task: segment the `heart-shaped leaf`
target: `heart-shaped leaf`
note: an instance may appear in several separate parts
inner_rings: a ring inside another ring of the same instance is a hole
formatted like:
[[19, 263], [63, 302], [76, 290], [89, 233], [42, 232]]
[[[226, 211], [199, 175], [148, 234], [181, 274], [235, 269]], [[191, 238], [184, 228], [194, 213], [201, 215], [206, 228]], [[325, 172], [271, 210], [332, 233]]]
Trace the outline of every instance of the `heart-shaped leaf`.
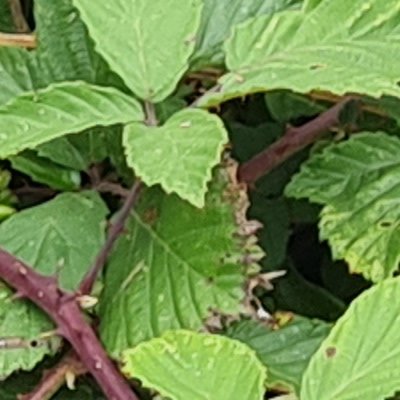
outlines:
[[128, 164], [135, 169], [136, 174], [148, 185], [161, 184], [164, 190], [168, 193], [174, 192], [197, 207], [204, 207], [204, 196], [207, 190], [207, 183], [211, 178], [211, 168], [218, 163], [223, 146], [227, 139], [227, 135], [222, 122], [218, 117], [202, 110], [188, 109], [175, 114], [161, 127], [149, 127], [138, 123], [130, 124], [125, 128], [123, 141], [126, 151]]

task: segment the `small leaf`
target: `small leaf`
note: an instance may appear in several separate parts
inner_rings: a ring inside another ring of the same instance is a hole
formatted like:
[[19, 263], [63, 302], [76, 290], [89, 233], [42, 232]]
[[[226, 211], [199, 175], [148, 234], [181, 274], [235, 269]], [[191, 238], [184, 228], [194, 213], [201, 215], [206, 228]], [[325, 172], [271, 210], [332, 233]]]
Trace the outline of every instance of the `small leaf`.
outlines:
[[28, 151], [20, 155], [11, 157], [10, 159], [13, 169], [24, 173], [31, 177], [35, 181], [47, 185], [52, 188], [64, 191], [68, 191], [77, 190], [80, 186], [81, 178], [79, 172], [75, 170], [65, 168], [45, 158], [39, 156], [33, 152]]
[[296, 315], [289, 323], [277, 329], [273, 329], [251, 320], [244, 320], [237, 323], [230, 327], [227, 332], [227, 336], [233, 339], [243, 342], [255, 351], [258, 357], [268, 369], [268, 376], [267, 385], [271, 387], [283, 385], [289, 389], [295, 389], [298, 394], [302, 377], [311, 357], [318, 348], [323, 340], [328, 334], [330, 330], [330, 325], [321, 321], [315, 320], [310, 320]]
[[[118, 358], [122, 351], [148, 339], [159, 336], [167, 330], [183, 328], [196, 330], [204, 326], [205, 319], [211, 316], [211, 310], [218, 310], [227, 314], [237, 314], [242, 308], [240, 303], [244, 296], [244, 257], [251, 258], [251, 250], [238, 237], [239, 228], [235, 216], [239, 204], [228, 198], [227, 193], [236, 193], [233, 185], [227, 183], [222, 170], [218, 170], [214, 181], [206, 198], [205, 208], [200, 210], [174, 195], [166, 195], [158, 188], [150, 189], [142, 193], [141, 199], [127, 226], [127, 234], [120, 238], [110, 259], [106, 274], [104, 290], [100, 299], [100, 331], [102, 339], [110, 353]], [[254, 245], [255, 236], [249, 236], [248, 243]]]
[[396, 0], [353, 0], [323, 0], [306, 3], [301, 11], [289, 11], [263, 16], [247, 21], [236, 28], [225, 46], [227, 66], [230, 72], [219, 80], [220, 87], [218, 91], [205, 97], [201, 103], [202, 106], [211, 106], [235, 97], [240, 97], [251, 93], [281, 89], [290, 89], [296, 92], [307, 93], [314, 89], [329, 91], [339, 95], [350, 92], [367, 94], [377, 98], [385, 94], [400, 97], [400, 89], [398, 83], [400, 79], [400, 60], [392, 55], [400, 52], [400, 40], [398, 32], [398, 22], [400, 15], [400, 3]]
[[145, 386], [153, 389], [173, 400], [201, 400], [208, 399], [229, 400], [233, 399], [262, 400], [264, 396], [264, 383], [266, 376], [266, 371], [252, 350], [242, 343], [221, 336], [197, 333], [188, 331], [179, 330], [168, 332], [161, 337], [141, 344], [133, 349], [125, 351], [123, 357], [125, 364], [123, 371], [131, 377], [140, 379]]
[[227, 141], [227, 135], [222, 122], [218, 117], [201, 110], [187, 109], [173, 115], [162, 127], [148, 127], [141, 124], [133, 124], [126, 126], [124, 134], [124, 145], [126, 150], [128, 163], [143, 180], [148, 185], [160, 184], [167, 193], [176, 192], [180, 197], [201, 208], [204, 204], [204, 196], [207, 190], [207, 183], [211, 178], [211, 170], [219, 162], [223, 146]]
[[0, 225], [0, 246], [17, 256], [42, 273], [49, 275], [58, 273], [61, 286], [70, 290], [75, 289], [81, 279], [92, 263], [104, 240], [105, 221], [107, 210], [104, 204], [96, 194], [89, 192], [81, 194], [66, 193], [58, 196], [54, 199], [35, 207], [21, 211], [8, 219]]
[[327, 147], [320, 153], [313, 154], [309, 161], [304, 164], [299, 174], [295, 176], [285, 191], [288, 195], [297, 198], [308, 198], [313, 202], [325, 205], [321, 214], [320, 229], [321, 239], [327, 239], [332, 247], [332, 251], [334, 259], [344, 259], [348, 262], [351, 272], [361, 273], [364, 277], [373, 281], [378, 281], [391, 276], [397, 270], [400, 260], [399, 246], [400, 242], [400, 234], [398, 228], [400, 221], [400, 190], [399, 181], [400, 165], [398, 155], [400, 151], [400, 139], [381, 133], [361, 133], [340, 144]]
[[310, 400], [346, 400], [353, 399], [374, 400], [387, 398], [395, 393], [399, 388], [398, 378], [400, 371], [400, 365], [399, 361], [400, 349], [399, 343], [400, 319], [398, 311], [400, 306], [400, 278], [393, 278], [385, 281], [366, 291], [355, 300], [343, 316], [337, 322], [326, 339], [313, 357], [305, 373], [303, 378], [300, 398]]
[[202, 0], [117, 0], [112, 3], [106, 1], [98, 3], [94, 9], [92, 0], [73, 0], [96, 43], [98, 52], [103, 56], [113, 70], [121, 76], [128, 87], [139, 97], [154, 103], [162, 101], [174, 90], [178, 82], [188, 67], [188, 59], [193, 51], [196, 40], [196, 34], [200, 21], [202, 6]]
[[76, 133], [94, 125], [112, 125], [118, 123], [125, 123], [142, 120], [143, 116], [140, 106], [136, 100], [112, 88], [98, 87], [81, 82], [67, 82], [69, 83], [56, 84], [37, 92], [22, 95], [0, 108], [0, 157], [5, 158], [26, 149], [35, 147], [52, 139], [63, 136], [68, 133]]
[[[110, 147], [110, 143], [121, 142], [122, 128], [119, 124], [107, 127], [97, 127], [91, 128], [79, 134], [69, 134], [40, 145], [37, 149], [39, 155], [50, 159], [54, 162], [70, 168], [77, 169], [84, 171], [88, 169], [93, 164], [101, 162], [109, 156], [111, 152]], [[121, 151], [123, 157], [123, 149]]]

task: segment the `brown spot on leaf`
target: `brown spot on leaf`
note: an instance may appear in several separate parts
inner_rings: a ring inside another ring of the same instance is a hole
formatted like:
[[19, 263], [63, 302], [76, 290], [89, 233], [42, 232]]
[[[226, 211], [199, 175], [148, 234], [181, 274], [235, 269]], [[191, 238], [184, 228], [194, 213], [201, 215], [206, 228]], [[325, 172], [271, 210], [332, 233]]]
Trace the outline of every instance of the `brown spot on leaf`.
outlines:
[[332, 358], [336, 355], [337, 349], [334, 347], [328, 347], [325, 351], [325, 353], [327, 357], [328, 358]]
[[156, 221], [158, 217], [158, 212], [156, 208], [148, 208], [143, 214], [143, 221], [148, 224], [151, 225], [153, 225]]

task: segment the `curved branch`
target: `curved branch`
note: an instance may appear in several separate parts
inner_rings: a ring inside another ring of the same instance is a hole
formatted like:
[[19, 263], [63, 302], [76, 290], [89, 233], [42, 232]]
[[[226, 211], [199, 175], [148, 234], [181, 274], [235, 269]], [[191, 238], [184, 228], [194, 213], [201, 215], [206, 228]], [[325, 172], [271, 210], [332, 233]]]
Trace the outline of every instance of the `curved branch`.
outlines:
[[92, 328], [85, 319], [81, 311], [75, 295], [66, 292], [59, 288], [55, 278], [40, 274], [6, 251], [0, 249], [0, 278], [16, 290], [18, 296], [28, 298], [45, 312], [56, 323], [58, 332], [62, 336], [70, 343], [84, 365], [97, 381], [107, 398], [114, 400], [139, 400], [135, 394], [109, 358], [96, 336]]
[[291, 156], [317, 140], [324, 132], [339, 124], [340, 120], [340, 114], [343, 108], [351, 101], [355, 98], [347, 97], [311, 121], [299, 127], [289, 127], [285, 135], [263, 151], [251, 159], [240, 166], [238, 172], [238, 180], [249, 184], [253, 183], [289, 158]]

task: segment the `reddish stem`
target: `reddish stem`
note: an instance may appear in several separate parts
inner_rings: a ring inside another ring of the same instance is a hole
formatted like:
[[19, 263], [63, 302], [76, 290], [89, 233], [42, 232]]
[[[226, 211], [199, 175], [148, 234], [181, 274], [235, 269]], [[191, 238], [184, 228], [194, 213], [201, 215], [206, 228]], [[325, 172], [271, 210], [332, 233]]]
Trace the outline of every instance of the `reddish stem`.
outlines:
[[9, 253], [0, 249], [0, 277], [10, 286], [16, 289], [19, 296], [26, 297], [47, 313], [57, 326], [59, 334], [69, 341], [82, 362], [98, 383], [109, 400], [139, 400], [107, 355], [91, 327], [86, 321], [76, 300], [76, 296], [59, 289], [55, 278], [40, 274]]
[[238, 180], [249, 184], [253, 183], [289, 158], [291, 156], [315, 141], [325, 132], [335, 126], [339, 123], [340, 114], [343, 109], [349, 102], [352, 98], [347, 97], [311, 121], [299, 127], [290, 127], [284, 136], [266, 149], [251, 159], [240, 166], [238, 172]]
[[79, 292], [82, 294], [88, 294], [90, 293], [97, 278], [104, 266], [109, 256], [116, 241], [124, 229], [125, 224], [130, 214], [131, 210], [137, 199], [142, 186], [140, 181], [137, 180], [129, 192], [121, 209], [114, 220], [111, 224], [106, 241], [96, 258], [94, 263], [80, 284]]

